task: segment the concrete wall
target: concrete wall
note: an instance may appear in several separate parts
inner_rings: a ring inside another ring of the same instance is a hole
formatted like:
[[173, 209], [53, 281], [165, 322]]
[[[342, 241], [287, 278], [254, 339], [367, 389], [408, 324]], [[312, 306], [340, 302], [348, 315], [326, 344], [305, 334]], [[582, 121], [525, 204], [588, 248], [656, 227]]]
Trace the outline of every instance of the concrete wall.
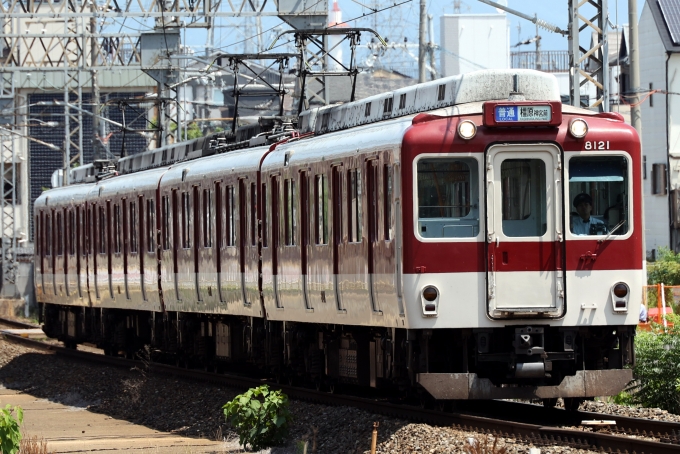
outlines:
[[510, 67], [509, 50], [509, 26], [505, 14], [457, 15], [442, 15], [441, 20], [441, 71], [443, 76], [450, 76], [482, 69], [503, 69]]
[[[673, 117], [671, 110], [676, 112], [675, 126], [670, 128], [677, 137], [680, 132], [678, 123], [680, 112], [680, 100], [662, 94], [658, 94], [646, 99], [641, 105], [642, 125], [642, 143], [643, 155], [646, 159], [646, 175], [643, 181], [644, 195], [645, 239], [648, 256], [654, 250], [661, 246], [670, 247], [669, 199], [668, 194], [652, 194], [652, 173], [653, 164], [668, 164], [667, 124]], [[649, 5], [645, 4], [639, 23], [640, 63], [640, 78], [642, 90], [649, 89], [649, 83], [655, 89], [666, 90], [666, 53], [655, 22], [649, 9]], [[680, 77], [676, 77], [675, 89], [669, 85], [668, 90], [680, 89]], [[671, 188], [678, 185], [677, 176], [669, 181]], [[671, 101], [669, 109], [670, 118], [667, 114], [667, 100]], [[674, 146], [680, 151], [680, 142]]]

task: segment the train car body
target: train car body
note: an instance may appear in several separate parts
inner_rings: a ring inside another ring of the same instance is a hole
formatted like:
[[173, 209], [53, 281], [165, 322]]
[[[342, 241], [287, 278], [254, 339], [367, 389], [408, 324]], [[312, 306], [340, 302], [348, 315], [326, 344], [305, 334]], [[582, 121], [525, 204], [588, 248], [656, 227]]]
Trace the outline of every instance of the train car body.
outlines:
[[243, 362], [270, 369], [275, 374], [327, 386], [342, 383], [416, 391], [440, 400], [503, 398], [577, 399], [618, 393], [629, 381], [634, 357], [633, 341], [644, 279], [640, 141], [635, 131], [617, 114], [593, 112], [561, 105], [554, 77], [536, 71], [486, 71], [435, 81], [347, 104], [303, 112], [297, 132], [285, 127], [270, 137], [254, 136], [228, 146], [219, 137], [120, 160], [121, 175], [46, 192], [36, 202], [36, 287], [47, 334], [70, 343], [95, 342], [114, 354], [149, 345], [160, 354], [191, 363], [214, 365]]

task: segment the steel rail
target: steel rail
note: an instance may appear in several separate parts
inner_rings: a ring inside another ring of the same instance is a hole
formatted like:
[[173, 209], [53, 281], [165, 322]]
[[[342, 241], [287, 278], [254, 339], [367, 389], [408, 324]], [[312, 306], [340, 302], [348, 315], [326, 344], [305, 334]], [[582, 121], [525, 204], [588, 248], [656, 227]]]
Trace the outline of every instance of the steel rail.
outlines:
[[[144, 366], [150, 372], [165, 376], [169, 375], [239, 388], [247, 388], [265, 383], [283, 391], [291, 398], [334, 406], [348, 406], [392, 417], [442, 426], [451, 426], [463, 430], [477, 431], [499, 437], [512, 438], [519, 442], [542, 446], [560, 445], [580, 449], [600, 450], [609, 452], [634, 453], [674, 454], [680, 453], [680, 446], [660, 437], [662, 441], [636, 438], [617, 434], [569, 429], [542, 424], [536, 424], [507, 420], [512, 405], [506, 405], [500, 413], [504, 419], [461, 413], [450, 413], [425, 409], [413, 406], [395, 404], [367, 398], [333, 394], [271, 382], [261, 378], [212, 373], [193, 369], [187, 369], [154, 362], [144, 362], [71, 349], [9, 334], [3, 334], [6, 340], [68, 357], [125, 368]], [[623, 418], [584, 412], [573, 413], [554, 409], [544, 409], [535, 407], [553, 414], [549, 424], [570, 425], [581, 414], [593, 420], [597, 415], [607, 419], [625, 420]], [[672, 432], [680, 430], [680, 424], [665, 422], [658, 426], [653, 426], [657, 421], [628, 418], [626, 425], [632, 425], [634, 420], [639, 428], [646, 424], [654, 434], [653, 427], [664, 427]], [[564, 418], [560, 420], [555, 414], [564, 413]]]

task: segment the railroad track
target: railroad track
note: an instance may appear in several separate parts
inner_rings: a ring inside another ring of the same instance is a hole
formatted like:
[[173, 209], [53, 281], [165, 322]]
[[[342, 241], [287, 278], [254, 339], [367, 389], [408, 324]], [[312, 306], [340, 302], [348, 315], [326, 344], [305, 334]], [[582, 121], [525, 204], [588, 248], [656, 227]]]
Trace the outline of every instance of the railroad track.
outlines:
[[[507, 438], [541, 447], [554, 445], [608, 452], [657, 454], [680, 453], [680, 424], [586, 412], [570, 412], [533, 405], [511, 402], [495, 401], [475, 402], [473, 411], [444, 412], [362, 397], [334, 394], [282, 384], [268, 382], [264, 379], [214, 373], [151, 362], [144, 362], [67, 348], [5, 333], [5, 340], [52, 352], [63, 356], [125, 368], [143, 367], [152, 373], [181, 377], [245, 389], [267, 383], [284, 391], [289, 397], [332, 406], [350, 406], [371, 412], [401, 419], [480, 432]], [[582, 420], [615, 420], [617, 425], [591, 431], [563, 427], [580, 425]], [[0, 318], [0, 324], [16, 323]]]

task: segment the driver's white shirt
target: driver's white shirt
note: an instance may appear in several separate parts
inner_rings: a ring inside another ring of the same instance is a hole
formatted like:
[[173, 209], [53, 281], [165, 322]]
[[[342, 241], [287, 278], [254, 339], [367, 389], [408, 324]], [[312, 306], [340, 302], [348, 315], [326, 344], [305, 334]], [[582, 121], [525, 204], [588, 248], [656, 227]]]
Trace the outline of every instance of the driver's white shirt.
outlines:
[[590, 225], [604, 225], [604, 222], [591, 216], [588, 221], [584, 221], [580, 216], [572, 216], [572, 233], [578, 235], [590, 235]]

